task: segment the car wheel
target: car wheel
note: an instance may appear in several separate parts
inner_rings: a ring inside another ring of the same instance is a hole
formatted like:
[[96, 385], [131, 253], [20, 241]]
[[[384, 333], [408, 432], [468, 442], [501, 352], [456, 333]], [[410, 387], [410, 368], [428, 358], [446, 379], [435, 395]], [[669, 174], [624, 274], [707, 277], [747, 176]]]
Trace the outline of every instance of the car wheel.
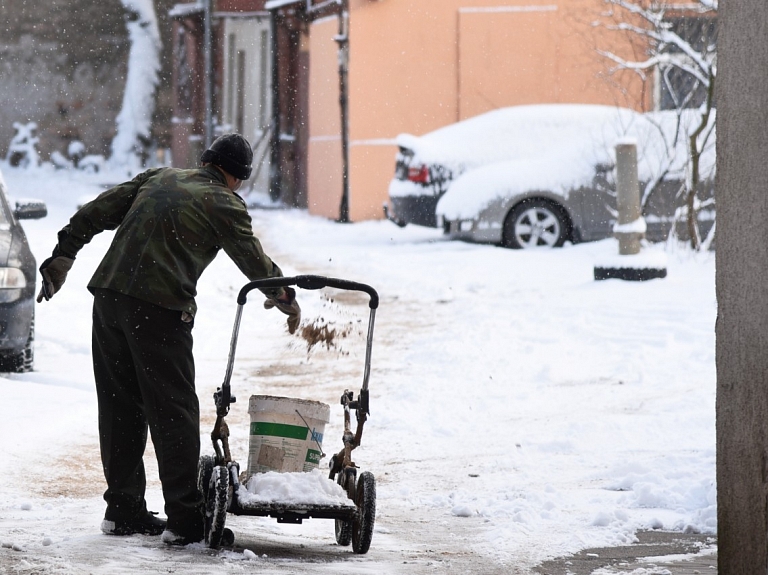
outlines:
[[29, 334], [25, 346], [21, 351], [17, 352], [0, 355], [0, 372], [13, 373], [24, 373], [32, 371], [34, 362], [34, 350], [35, 326], [34, 313], [31, 320]]
[[504, 224], [504, 230], [503, 245], [510, 248], [523, 249], [538, 247], [561, 247], [569, 236], [570, 223], [563, 209], [552, 201], [541, 199], [529, 199], [517, 204], [509, 213]]

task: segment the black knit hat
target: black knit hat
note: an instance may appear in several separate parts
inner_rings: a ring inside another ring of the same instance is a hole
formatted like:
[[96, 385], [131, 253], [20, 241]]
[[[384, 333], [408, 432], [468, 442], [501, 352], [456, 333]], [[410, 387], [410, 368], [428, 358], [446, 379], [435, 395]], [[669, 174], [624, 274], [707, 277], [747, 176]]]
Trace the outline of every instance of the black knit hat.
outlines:
[[235, 133], [221, 135], [211, 144], [210, 148], [203, 152], [200, 159], [200, 163], [210, 163], [220, 167], [234, 177], [241, 180], [248, 180], [251, 174], [251, 165], [253, 157], [253, 153], [250, 145], [244, 137]]

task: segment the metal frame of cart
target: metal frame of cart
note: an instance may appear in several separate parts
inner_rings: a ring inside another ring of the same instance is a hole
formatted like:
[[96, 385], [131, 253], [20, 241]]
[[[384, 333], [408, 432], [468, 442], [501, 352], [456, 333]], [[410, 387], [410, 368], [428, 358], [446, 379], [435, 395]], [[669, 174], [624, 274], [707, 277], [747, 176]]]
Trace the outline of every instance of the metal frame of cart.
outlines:
[[[237, 515], [266, 516], [276, 518], [279, 523], [301, 523], [305, 519], [314, 518], [335, 519], [335, 539], [340, 546], [352, 546], [354, 553], [363, 554], [370, 549], [376, 513], [376, 488], [374, 475], [367, 471], [358, 474], [359, 469], [351, 459], [351, 452], [361, 444], [364, 423], [370, 413], [368, 389], [375, 315], [379, 300], [376, 290], [365, 284], [340, 279], [311, 275], [302, 275], [293, 277], [263, 279], [250, 282], [241, 289], [237, 298], [237, 309], [224, 381], [214, 394], [217, 416], [211, 436], [215, 455], [200, 457], [198, 485], [204, 496], [206, 508], [206, 541], [211, 548], [222, 547], [227, 512]], [[343, 448], [331, 457], [329, 479], [338, 483], [352, 502], [354, 506], [298, 504], [277, 501], [265, 502], [240, 501], [239, 491], [246, 488], [239, 481], [240, 465], [232, 459], [228, 443], [229, 431], [224, 419], [236, 398], [232, 395], [230, 384], [243, 309], [249, 292], [254, 289], [286, 287], [295, 286], [308, 290], [316, 290], [328, 287], [367, 293], [370, 297], [369, 304], [370, 312], [367, 335], [365, 362], [362, 387], [357, 395], [346, 389], [341, 397], [344, 414]], [[351, 415], [354, 411], [356, 418], [356, 429], [352, 432]]]

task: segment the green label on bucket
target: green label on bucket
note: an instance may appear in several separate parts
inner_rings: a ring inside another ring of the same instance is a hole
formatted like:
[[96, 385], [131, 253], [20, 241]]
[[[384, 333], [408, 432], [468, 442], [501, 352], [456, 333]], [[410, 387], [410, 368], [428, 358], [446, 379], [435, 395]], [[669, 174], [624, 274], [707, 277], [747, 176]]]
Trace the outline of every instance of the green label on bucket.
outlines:
[[309, 463], [319, 464], [322, 454], [320, 451], [308, 449], [305, 461]]
[[251, 435], [259, 435], [280, 437], [284, 438], [302, 440], [306, 440], [309, 430], [305, 427], [277, 423], [257, 422], [251, 422]]

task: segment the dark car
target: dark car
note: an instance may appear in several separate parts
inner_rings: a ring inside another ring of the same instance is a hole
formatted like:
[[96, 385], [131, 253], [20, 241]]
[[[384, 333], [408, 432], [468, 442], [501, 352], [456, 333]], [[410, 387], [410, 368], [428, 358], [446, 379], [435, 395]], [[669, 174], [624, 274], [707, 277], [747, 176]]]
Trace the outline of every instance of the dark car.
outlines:
[[10, 205], [5, 184], [0, 174], [0, 372], [24, 372], [32, 370], [34, 354], [34, 323], [35, 287], [37, 272], [36, 261], [31, 252], [25, 233], [18, 221], [24, 219], [38, 219], [47, 215], [46, 205], [42, 202], [34, 201], [14, 202], [14, 206]]
[[[610, 106], [571, 104], [547, 104], [504, 108], [453, 124], [420, 137], [404, 134], [399, 136], [395, 175], [389, 186], [389, 205], [385, 207], [386, 215], [398, 225], [414, 224], [442, 228], [449, 237], [520, 248], [561, 246], [565, 242], [592, 241], [612, 236], [616, 217], [614, 151], [617, 142], [629, 139], [637, 144], [640, 190], [648, 240], [664, 240], [672, 227], [680, 229], [683, 187], [688, 166], [687, 132], [697, 125], [692, 110], [679, 117], [673, 112], [640, 113]], [[713, 134], [701, 160], [702, 194], [705, 201], [712, 196], [715, 152]], [[714, 202], [707, 202], [698, 213], [703, 234], [711, 228], [714, 218]]]

